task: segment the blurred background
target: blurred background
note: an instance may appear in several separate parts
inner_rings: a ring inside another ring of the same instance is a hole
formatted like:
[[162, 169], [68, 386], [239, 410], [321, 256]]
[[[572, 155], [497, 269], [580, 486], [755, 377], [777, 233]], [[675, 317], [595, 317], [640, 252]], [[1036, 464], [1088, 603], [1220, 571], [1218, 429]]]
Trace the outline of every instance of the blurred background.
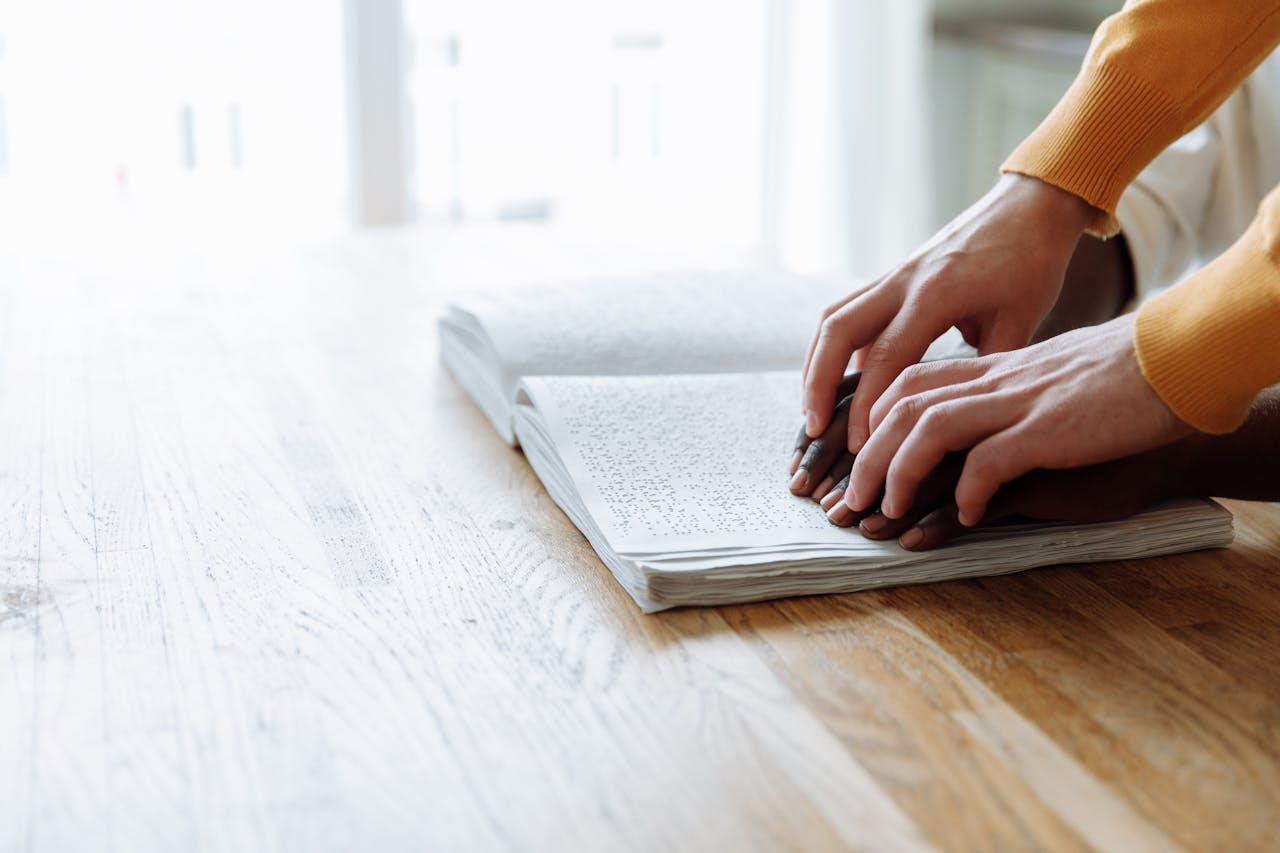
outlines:
[[603, 246], [630, 245], [671, 253], [735, 254], [805, 272], [879, 272], [987, 189], [1003, 157], [1043, 116], [1074, 76], [1093, 28], [1120, 0], [512, 0], [0, 0], [0, 249], [35, 246], [73, 254], [141, 234], [166, 244], [245, 240], [306, 241], [372, 228], [465, 232], [521, 229]]

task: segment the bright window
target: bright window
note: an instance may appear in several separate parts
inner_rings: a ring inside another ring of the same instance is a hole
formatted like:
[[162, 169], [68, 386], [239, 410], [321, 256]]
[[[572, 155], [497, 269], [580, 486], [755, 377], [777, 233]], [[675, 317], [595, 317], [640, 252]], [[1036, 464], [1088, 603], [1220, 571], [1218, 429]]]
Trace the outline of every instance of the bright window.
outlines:
[[44, 0], [0, 4], [0, 224], [6, 234], [56, 239], [103, 234], [123, 222], [138, 222], [171, 235], [250, 230], [267, 224], [276, 231], [329, 231], [345, 222], [346, 159], [343, 93], [342, 17], [339, 0], [110, 0]]
[[467, 0], [406, 0], [405, 18], [410, 47], [408, 99], [411, 105], [412, 180], [420, 219], [460, 223], [534, 219], [585, 233], [667, 247], [695, 239], [701, 245], [747, 245], [759, 238], [763, 168], [764, 0], [701, 0], [697, 2], [610, 3], [599, 0]]

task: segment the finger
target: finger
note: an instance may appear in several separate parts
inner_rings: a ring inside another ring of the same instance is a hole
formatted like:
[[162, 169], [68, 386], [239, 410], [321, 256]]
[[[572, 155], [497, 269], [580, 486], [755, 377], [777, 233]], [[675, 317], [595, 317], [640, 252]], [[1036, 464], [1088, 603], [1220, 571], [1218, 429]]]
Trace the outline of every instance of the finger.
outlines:
[[949, 323], [908, 309], [899, 313], [894, 322], [879, 335], [868, 351], [862, 370], [862, 379], [854, 395], [850, 414], [849, 449], [858, 453], [869, 437], [869, 416], [871, 408], [879, 398], [906, 368], [918, 362], [933, 341], [949, 327]]
[[821, 502], [834, 488], [837, 482], [847, 482], [847, 477], [853, 465], [854, 457], [842, 448], [842, 452], [832, 465], [826, 475], [813, 490], [811, 496]]
[[846, 375], [841, 381], [837, 389], [837, 399], [841, 402], [837, 405], [849, 405], [853, 394], [860, 383], [861, 375], [857, 370]]
[[872, 509], [857, 511], [852, 509], [843, 501], [837, 501], [828, 509], [827, 514], [828, 521], [832, 524], [841, 527], [852, 527], [872, 513]]
[[968, 456], [956, 488], [956, 501], [960, 523], [970, 527], [976, 525], [983, 517], [988, 503], [1002, 485], [1029, 471], [1036, 466], [1034, 457], [1035, 447], [1024, 429], [1014, 426], [991, 435], [973, 447]]
[[[899, 544], [908, 549], [918, 551], [928, 550], [941, 546], [971, 529], [960, 523], [956, 505], [951, 501], [946, 501], [935, 510], [926, 514], [914, 525], [908, 528], [899, 538]], [[1011, 516], [1025, 515], [1029, 517], [1037, 517], [1033, 508], [1029, 507], [1027, 499], [1043, 491], [1040, 487], [1038, 472], [1033, 472], [1001, 487], [988, 504], [980, 523], [986, 524], [1002, 520]], [[955, 471], [957, 475], [964, 458], [957, 454], [952, 458], [957, 460]]]
[[948, 504], [922, 517], [916, 525], [910, 528], [899, 537], [899, 545], [910, 551], [922, 551], [934, 549], [969, 530], [959, 522], [956, 505]]
[[807, 379], [814, 352], [821, 334], [822, 325], [827, 319], [862, 294], [860, 290], [851, 294], [824, 308], [821, 313], [818, 327], [814, 332], [808, 345], [802, 370], [802, 388]]
[[795, 441], [793, 451], [788, 473], [794, 475], [797, 470], [810, 441], [804, 425], [802, 423]]
[[[899, 537], [899, 544], [908, 550], [921, 551], [934, 549], [968, 532], [971, 528], [961, 524], [955, 503], [949, 503], [926, 515]], [[980, 521], [984, 524], [994, 522], [1012, 516], [1029, 514], [1020, 510], [1022, 495], [1018, 494], [1005, 495], [1007, 490], [1001, 489], [988, 505], [987, 510]]]
[[831, 316], [856, 299], [868, 292], [875, 287], [879, 280], [871, 282], [864, 286], [856, 289], [850, 294], [825, 308], [821, 315], [821, 321], [810, 342], [806, 354], [802, 374], [802, 387], [807, 381], [812, 360], [821, 332], [822, 324]]
[[915, 364], [906, 368], [873, 405], [870, 413], [869, 424], [870, 433], [874, 433], [895, 404], [902, 399], [944, 387], [974, 381], [984, 376], [989, 365], [978, 359], [957, 359]]
[[865, 363], [867, 352], [869, 348], [865, 346], [855, 350], [851, 363], [851, 367], [856, 371], [860, 373]]
[[820, 505], [824, 511], [829, 511], [837, 504], [847, 487], [848, 481], [847, 474], [834, 485], [820, 501]]
[[833, 464], [842, 453], [846, 453], [845, 440], [848, 412], [848, 405], [837, 407], [832, 422], [822, 435], [809, 441], [807, 446], [789, 485], [791, 492], [797, 495], [808, 495], [830, 470]]
[[859, 525], [859, 530], [866, 538], [878, 541], [892, 539], [913, 526], [925, 513], [913, 509], [900, 518], [891, 518], [880, 512], [872, 512], [862, 519]]
[[[805, 453], [814, 439], [810, 438], [803, 423], [799, 430], [795, 441], [788, 473], [793, 476], [793, 480], [800, 466]], [[839, 433], [843, 436], [847, 419], [847, 410], [850, 400], [850, 396], [856, 388], [860, 378], [859, 374], [853, 373], [846, 376], [841, 382], [837, 390], [841, 401], [837, 406], [838, 411], [842, 406], [845, 411], [845, 419], [840, 421]]]
[[[895, 296], [889, 291], [881, 288], [863, 295], [827, 318], [820, 328], [813, 355], [804, 384], [804, 407], [806, 411], [806, 428], [809, 435], [816, 437], [829, 425], [836, 400], [837, 387], [847, 368], [853, 352], [867, 343], [888, 325], [898, 307]], [[865, 376], [858, 387], [865, 383]]]
[[875, 512], [863, 519], [860, 525], [860, 531], [869, 538], [877, 540], [895, 538], [915, 525], [921, 518], [940, 507], [953, 502], [954, 489], [963, 465], [964, 454], [953, 453], [946, 456], [943, 460], [922, 482], [910, 509], [898, 518], [892, 518], [881, 512]]
[[955, 393], [954, 398], [935, 404], [930, 404], [901, 443], [889, 464], [884, 477], [884, 496], [881, 502], [882, 512], [891, 517], [899, 517], [915, 503], [917, 487], [941, 462], [949, 452], [965, 450], [1007, 427], [1017, 416], [1016, 410], [1001, 404], [1000, 398], [986, 394], [966, 395], [967, 385], [953, 389], [941, 389], [931, 394]]
[[[887, 485], [891, 467], [896, 465], [892, 501], [881, 505], [887, 516], [898, 517], [909, 507], [917, 484], [934, 468], [948, 451], [961, 450], [1007, 426], [1012, 416], [989, 395], [967, 396], [973, 389], [967, 384], [937, 389], [900, 400], [857, 455], [845, 499], [855, 509], [865, 508], [870, 500]], [[909, 438], [907, 457], [901, 461], [897, 460]]]

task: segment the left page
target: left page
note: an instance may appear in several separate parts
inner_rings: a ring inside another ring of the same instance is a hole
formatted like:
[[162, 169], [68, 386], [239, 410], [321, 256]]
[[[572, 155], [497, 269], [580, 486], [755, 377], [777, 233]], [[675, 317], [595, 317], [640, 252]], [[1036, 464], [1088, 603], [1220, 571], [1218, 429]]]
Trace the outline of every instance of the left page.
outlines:
[[452, 303], [455, 309], [473, 315], [490, 339], [509, 379], [535, 375], [621, 375], [798, 369], [824, 307], [859, 285], [857, 280], [808, 278], [793, 275], [740, 272], [693, 272], [539, 284], [461, 296]]
[[511, 442], [511, 405], [519, 379], [529, 376], [657, 374], [799, 369], [823, 308], [859, 285], [857, 280], [845, 278], [809, 278], [780, 273], [740, 272], [688, 272], [538, 284], [455, 295], [439, 322], [442, 358], [504, 436]]

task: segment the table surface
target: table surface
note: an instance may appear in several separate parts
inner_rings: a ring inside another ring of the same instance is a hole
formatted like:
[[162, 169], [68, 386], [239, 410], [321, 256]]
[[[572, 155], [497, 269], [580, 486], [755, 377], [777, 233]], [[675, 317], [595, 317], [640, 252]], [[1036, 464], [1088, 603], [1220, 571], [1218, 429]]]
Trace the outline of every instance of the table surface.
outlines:
[[[159, 259], [117, 266], [23, 258], [0, 264], [0, 850], [799, 849], [1264, 848], [1280, 839], [1280, 508], [1236, 503], [1237, 542], [1226, 550], [875, 592], [643, 616], [548, 497], [520, 453], [504, 446], [438, 363], [432, 323], [443, 284], [502, 277], [492, 249], [403, 234], [343, 240], [279, 255]], [[521, 269], [538, 271], [539, 241], [528, 239]]]

